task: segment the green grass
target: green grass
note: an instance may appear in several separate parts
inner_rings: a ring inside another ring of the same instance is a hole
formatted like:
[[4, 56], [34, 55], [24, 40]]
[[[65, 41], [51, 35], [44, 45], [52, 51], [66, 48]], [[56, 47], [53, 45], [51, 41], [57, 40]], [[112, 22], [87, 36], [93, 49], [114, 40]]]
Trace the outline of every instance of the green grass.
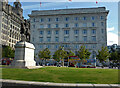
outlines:
[[44, 67], [46, 68], [32, 69], [23, 69], [7, 68], [2, 68], [2, 78], [5, 79], [21, 80], [30, 81], [48, 82], [61, 83], [85, 83], [102, 84], [119, 84], [118, 79], [118, 70], [116, 69], [100, 69], [84, 68], [73, 68], [57, 67]]

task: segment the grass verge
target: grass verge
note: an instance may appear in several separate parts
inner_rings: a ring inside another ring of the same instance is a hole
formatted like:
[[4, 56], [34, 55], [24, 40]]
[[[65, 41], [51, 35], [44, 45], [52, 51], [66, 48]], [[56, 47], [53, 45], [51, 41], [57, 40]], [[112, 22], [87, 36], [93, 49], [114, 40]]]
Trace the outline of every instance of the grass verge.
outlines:
[[9, 79], [18, 80], [31, 81], [46, 82], [63, 83], [84, 83], [101, 84], [119, 84], [120, 82], [118, 82], [118, 69], [100, 69], [84, 68], [74, 68], [58, 67], [44, 67], [46, 68], [32, 69], [23, 69], [7, 68], [1, 68], [2, 70], [2, 79]]

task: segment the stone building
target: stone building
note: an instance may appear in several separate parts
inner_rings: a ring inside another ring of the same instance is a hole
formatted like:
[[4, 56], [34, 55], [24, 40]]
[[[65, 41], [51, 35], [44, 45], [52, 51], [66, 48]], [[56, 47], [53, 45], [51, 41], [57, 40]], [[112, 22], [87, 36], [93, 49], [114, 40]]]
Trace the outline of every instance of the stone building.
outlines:
[[[23, 9], [21, 7], [21, 2], [20, 4], [19, 0], [16, 0], [13, 5], [14, 6], [9, 5], [7, 0], [5, 0], [7, 1], [4, 0], [0, 1], [0, 42], [1, 40], [0, 44], [4, 46], [9, 46], [13, 48], [14, 48], [14, 46], [17, 42], [21, 40], [21, 35], [22, 31], [30, 30], [28, 29], [24, 29], [23, 30], [22, 25], [27, 24], [26, 22], [28, 22], [24, 20], [23, 13]], [[26, 26], [24, 27], [26, 28]]]
[[72, 50], [76, 54], [79, 49], [81, 45], [83, 45], [92, 53], [90, 58], [94, 58], [96, 54], [97, 51], [103, 46], [107, 46], [107, 33], [106, 29], [107, 25], [107, 16], [109, 12], [105, 7], [99, 7], [97, 8], [86, 8], [68, 9], [49, 10], [37, 11], [32, 11], [31, 15], [30, 13], [29, 15], [30, 19], [30, 23], [31, 27], [30, 26], [31, 35], [30, 42], [34, 44], [36, 48], [35, 52], [37, 55], [39, 51], [43, 49], [48, 48], [50, 49], [52, 56], [56, 50], [57, 50], [59, 46], [63, 46], [66, 51]]

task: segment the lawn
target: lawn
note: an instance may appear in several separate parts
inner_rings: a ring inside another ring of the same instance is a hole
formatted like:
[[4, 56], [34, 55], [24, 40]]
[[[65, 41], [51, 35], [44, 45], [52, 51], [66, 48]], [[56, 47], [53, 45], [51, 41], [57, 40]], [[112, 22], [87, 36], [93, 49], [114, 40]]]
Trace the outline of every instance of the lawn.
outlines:
[[102, 84], [118, 84], [118, 70], [116, 69], [100, 69], [84, 68], [75, 68], [59, 67], [43, 67], [45, 68], [33, 69], [23, 69], [7, 68], [2, 68], [2, 78], [5, 79], [21, 80], [30, 81], [46, 82], [63, 83], [85, 83]]

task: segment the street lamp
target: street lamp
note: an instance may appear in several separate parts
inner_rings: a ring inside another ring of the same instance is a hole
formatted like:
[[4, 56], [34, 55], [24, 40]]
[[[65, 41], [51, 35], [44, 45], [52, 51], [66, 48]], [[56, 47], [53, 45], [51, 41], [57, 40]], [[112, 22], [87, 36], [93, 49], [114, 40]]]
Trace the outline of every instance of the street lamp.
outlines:
[[[63, 52], [64, 50], [64, 45], [62, 48]], [[63, 59], [63, 67], [64, 65], [64, 57]]]

